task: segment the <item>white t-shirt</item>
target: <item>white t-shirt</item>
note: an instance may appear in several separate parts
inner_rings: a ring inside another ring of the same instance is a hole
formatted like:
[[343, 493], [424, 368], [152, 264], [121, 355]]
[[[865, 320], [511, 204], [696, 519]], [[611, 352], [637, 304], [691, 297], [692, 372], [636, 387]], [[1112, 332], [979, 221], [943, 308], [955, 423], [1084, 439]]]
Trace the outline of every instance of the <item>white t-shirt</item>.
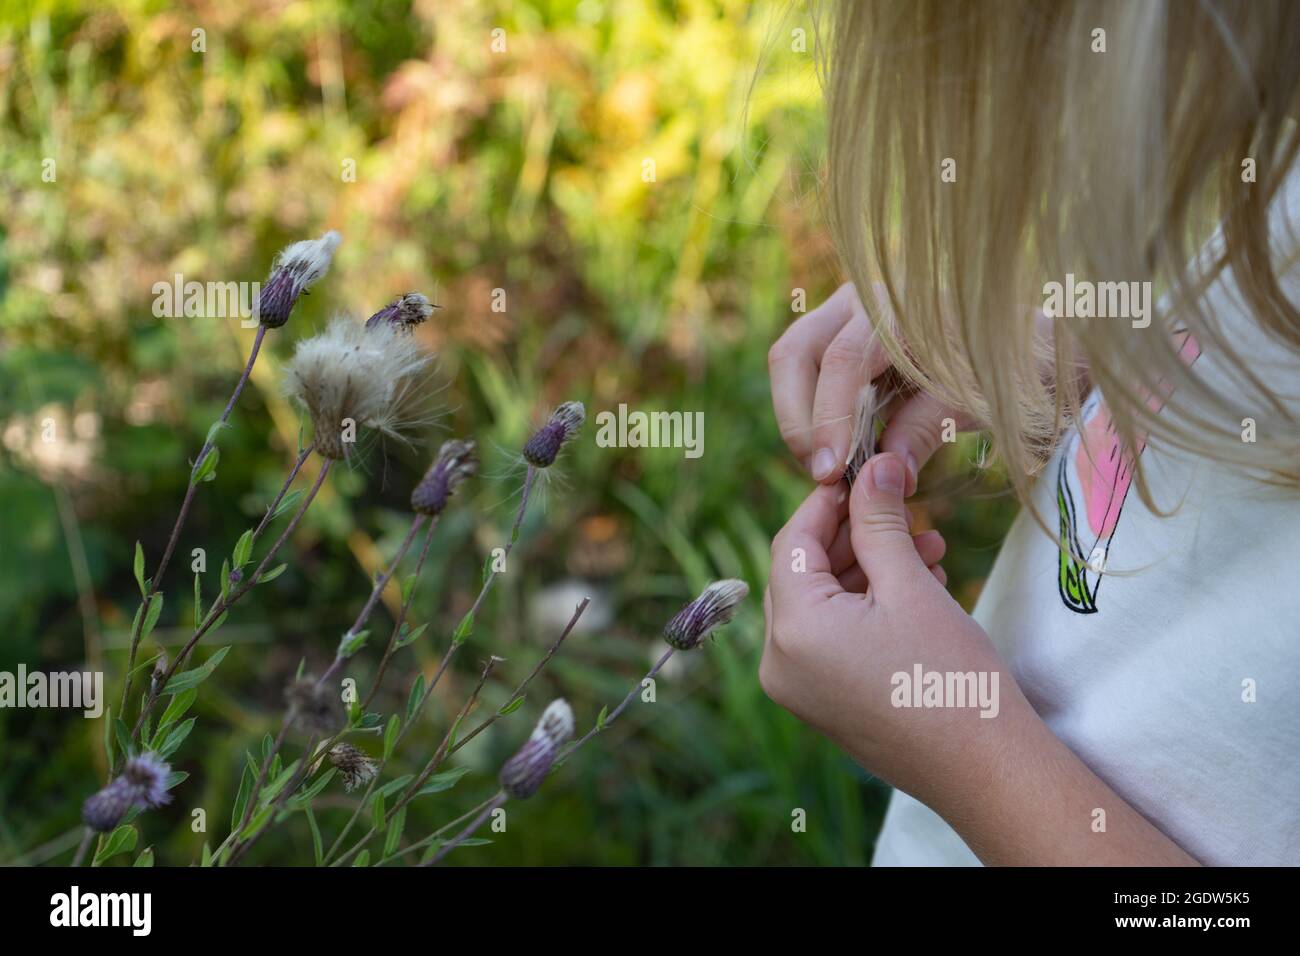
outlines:
[[[1054, 733], [1120, 796], [1200, 862], [1217, 865], [1300, 865], [1300, 497], [1271, 491], [1225, 467], [1153, 445], [1141, 454], [1157, 507], [1176, 512], [1163, 518], [1145, 507], [1110, 442], [1104, 400], [1094, 393], [1083, 409], [1084, 438], [1071, 431], [1034, 489], [1033, 505], [1052, 529], [1061, 529], [1103, 574], [1069, 560], [1028, 513], [1015, 520], [974, 611], [1034, 708]], [[873, 865], [980, 865], [975, 855], [938, 815], [905, 793], [894, 792], [876, 849]], [[1210, 309], [1232, 333], [1233, 347], [1259, 361], [1252, 366], [1292, 410], [1300, 409], [1300, 359], [1271, 340], [1253, 323], [1229, 272], [1208, 291]], [[1278, 216], [1281, 209], [1300, 210], [1300, 189], [1294, 176], [1274, 210], [1275, 248], [1296, 248]], [[1198, 374], [1225, 381], [1208, 348], [1195, 359]], [[1300, 302], [1300, 278], [1289, 268], [1282, 285], [1291, 302]]]

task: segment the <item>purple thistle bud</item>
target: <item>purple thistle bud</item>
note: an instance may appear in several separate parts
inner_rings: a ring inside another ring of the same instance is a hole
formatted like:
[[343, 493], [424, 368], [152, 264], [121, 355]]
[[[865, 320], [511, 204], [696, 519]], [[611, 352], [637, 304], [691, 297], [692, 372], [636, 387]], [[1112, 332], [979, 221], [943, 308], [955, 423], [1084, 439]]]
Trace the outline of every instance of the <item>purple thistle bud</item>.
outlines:
[[574, 716], [570, 706], [564, 699], [557, 699], [547, 707], [528, 740], [502, 767], [499, 778], [503, 790], [512, 798], [525, 799], [534, 794], [541, 786], [556, 760], [560, 747], [572, 737], [574, 729]]
[[170, 771], [169, 765], [154, 753], [147, 752], [128, 759], [120, 775], [84, 802], [82, 812], [83, 820], [88, 827], [97, 832], [107, 832], [115, 828], [131, 807], [138, 806], [144, 809], [153, 809], [167, 804], [171, 799], [166, 787]]
[[365, 323], [367, 329], [386, 322], [408, 332], [426, 321], [431, 315], [433, 310], [440, 307], [430, 303], [427, 297], [417, 292], [408, 292], [396, 298], [386, 306], [371, 316]]
[[555, 461], [563, 445], [575, 437], [585, 421], [585, 408], [581, 402], [571, 401], [561, 405], [555, 410], [546, 424], [536, 431], [523, 448], [523, 456], [532, 465], [539, 468], [547, 468]]
[[423, 478], [416, 486], [411, 495], [411, 505], [414, 512], [435, 516], [441, 514], [456, 489], [462, 482], [476, 473], [479, 465], [476, 453], [476, 444], [473, 440], [464, 441], [452, 439], [441, 446], [435, 459]]
[[735, 608], [748, 594], [749, 588], [745, 582], [733, 578], [711, 583], [694, 601], [688, 604], [668, 622], [664, 631], [664, 638], [671, 646], [680, 650], [689, 650], [697, 647], [712, 630], [730, 621]]
[[378, 763], [351, 744], [339, 744], [330, 749], [329, 758], [331, 762], [341, 773], [346, 791], [350, 792], [359, 787], [367, 784], [378, 774]]
[[257, 315], [262, 326], [273, 329], [282, 327], [287, 321], [300, 295], [328, 271], [334, 252], [341, 240], [340, 234], [331, 230], [318, 239], [295, 242], [281, 251], [264, 286], [260, 290]]

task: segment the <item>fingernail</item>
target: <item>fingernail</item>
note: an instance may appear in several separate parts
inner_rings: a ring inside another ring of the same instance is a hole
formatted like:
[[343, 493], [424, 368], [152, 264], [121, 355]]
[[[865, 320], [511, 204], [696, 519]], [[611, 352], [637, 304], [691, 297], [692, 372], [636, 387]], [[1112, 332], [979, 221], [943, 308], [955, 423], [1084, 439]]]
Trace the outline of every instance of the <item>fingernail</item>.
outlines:
[[832, 450], [828, 448], [822, 448], [815, 453], [812, 463], [812, 475], [815, 480], [820, 481], [832, 473], [836, 465], [836, 458]]
[[904, 486], [904, 467], [898, 458], [891, 454], [885, 454], [873, 459], [870, 468], [873, 487], [888, 494], [902, 495]]
[[918, 486], [919, 478], [918, 464], [914, 455], [910, 451], [906, 455], [907, 470], [910, 478], [908, 486], [914, 494]]

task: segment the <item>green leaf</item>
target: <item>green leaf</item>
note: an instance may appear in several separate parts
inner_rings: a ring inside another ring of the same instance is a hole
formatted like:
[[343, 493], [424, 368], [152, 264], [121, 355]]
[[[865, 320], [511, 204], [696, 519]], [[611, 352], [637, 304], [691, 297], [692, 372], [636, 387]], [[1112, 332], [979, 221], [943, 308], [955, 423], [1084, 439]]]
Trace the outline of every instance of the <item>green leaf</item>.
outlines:
[[515, 698], [501, 708], [498, 712], [499, 716], [506, 716], [518, 710], [523, 704], [526, 697], [522, 695]]
[[400, 590], [403, 604], [408, 603], [414, 590], [417, 580], [416, 575], [410, 575], [402, 581]]
[[195, 485], [203, 481], [209, 481], [215, 479], [215, 472], [220, 456], [218, 448], [212, 447], [194, 469], [191, 478], [191, 484]]
[[123, 720], [119, 717], [114, 719], [114, 730], [117, 742], [118, 748], [124, 758], [129, 757], [131, 752], [131, 737], [130, 732]]
[[406, 720], [409, 724], [414, 718], [424, 694], [425, 680], [423, 673], [419, 673], [412, 685], [408, 698], [406, 710]]
[[257, 773], [249, 759], [246, 763], [232, 811], [231, 822], [232, 830], [238, 827], [243, 817], [251, 791], [256, 779]]
[[286, 804], [290, 809], [297, 810], [305, 808], [309, 809], [311, 801], [325, 788], [337, 772], [337, 768], [329, 768], [314, 782], [300, 793], [290, 799]]
[[149, 603], [148, 611], [145, 616], [143, 627], [140, 633], [140, 640], [146, 640], [156, 625], [162, 611], [164, 602], [164, 597], [162, 593], [157, 593]]
[[172, 771], [168, 776], [164, 786], [165, 790], [170, 791], [183, 782], [190, 776], [188, 772], [180, 771]]
[[396, 849], [404, 828], [406, 816], [406, 808], [404, 805], [394, 817], [385, 839], [384, 857], [390, 856]]
[[416, 797], [443, 792], [454, 787], [459, 780], [468, 773], [470, 768], [466, 767], [461, 767], [433, 775], [417, 793]]
[[420, 637], [428, 628], [428, 621], [412, 629], [408, 625], [404, 624], [402, 633], [395, 645], [395, 649], [404, 647], [412, 643]]
[[155, 748], [160, 757], [165, 759], [177, 750], [192, 730], [197, 718], [191, 717], [186, 720], [173, 729], [167, 736], [161, 747]]
[[200, 574], [196, 571], [194, 581], [194, 627], [196, 631], [202, 625], [202, 606], [201, 593]]
[[114, 830], [104, 841], [101, 847], [96, 853], [91, 866], [99, 866], [106, 860], [119, 853], [133, 850], [138, 838], [137, 832], [132, 825], [121, 825]]
[[230, 580], [230, 567], [228, 561], [223, 560], [219, 581], [221, 594], [223, 602], [227, 602], [229, 598]]
[[144, 572], [144, 555], [142, 547], [138, 540], [135, 545], [133, 565], [134, 576], [140, 590], [142, 597], [147, 597], [147, 590], [145, 585]]
[[364, 849], [356, 857], [352, 865], [354, 867], [365, 867], [369, 865], [370, 853], [368, 849]]
[[154, 853], [151, 847], [146, 847], [139, 855], [132, 866], [136, 867], [154, 867]]
[[253, 543], [253, 529], [248, 529], [239, 538], [232, 554], [232, 566], [237, 569], [243, 568], [248, 562], [251, 555]]
[[376, 831], [382, 833], [386, 829], [385, 814], [385, 796], [382, 790], [375, 794], [373, 802], [373, 826]]
[[287, 568], [287, 563], [283, 563], [258, 577], [256, 584], [263, 584], [268, 583], [279, 577]]
[[164, 689], [164, 694], [175, 694], [197, 686], [207, 679], [221, 662], [229, 651], [231, 646], [226, 646], [219, 649], [202, 665], [196, 668], [176, 674], [170, 680]]
[[265, 806], [254, 815], [239, 837], [241, 841], [250, 839], [258, 834], [269, 822], [274, 811], [274, 808], [270, 806]]
[[306, 808], [306, 816], [312, 836], [314, 860], [315, 866], [320, 867], [323, 862], [323, 845], [320, 831], [314, 815], [310, 807]]
[[603, 706], [597, 717], [596, 724], [597, 729], [603, 730], [604, 728], [608, 713], [608, 706]]
[[340, 641], [337, 652], [338, 656], [344, 659], [348, 659], [356, 653], [365, 643], [368, 637], [369, 631], [364, 630], [355, 634], [345, 633]]
[[191, 689], [172, 696], [160, 719], [158, 727], [159, 733], [172, 723], [184, 715], [197, 699], [197, 690]]
[[407, 774], [393, 780], [382, 786], [376, 789], [375, 794], [371, 796], [372, 801], [376, 795], [386, 798], [390, 796], [394, 793], [406, 787], [414, 778], [414, 774]]
[[459, 645], [463, 643], [467, 640], [472, 630], [474, 622], [474, 613], [468, 612], [461, 621], [457, 628], [452, 641], [453, 645]]
[[213, 858], [209, 844], [205, 841], [202, 849], [200, 866], [206, 868], [211, 866]]
[[301, 764], [301, 760], [297, 759], [278, 773], [270, 784], [265, 786], [259, 798], [261, 803], [266, 804], [273, 800], [288, 783]]
[[394, 714], [391, 716], [386, 728], [384, 736], [383, 759], [387, 761], [394, 749], [401, 726], [401, 722], [398, 716]]
[[274, 519], [294, 507], [302, 496], [302, 490], [295, 489], [287, 493], [277, 506], [271, 517]]

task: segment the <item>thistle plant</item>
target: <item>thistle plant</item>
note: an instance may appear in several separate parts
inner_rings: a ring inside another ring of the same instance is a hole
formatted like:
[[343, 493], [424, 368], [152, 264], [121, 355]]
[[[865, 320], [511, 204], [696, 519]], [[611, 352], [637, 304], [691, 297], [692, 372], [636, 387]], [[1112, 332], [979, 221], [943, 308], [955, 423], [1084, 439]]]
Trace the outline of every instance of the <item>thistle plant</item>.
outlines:
[[[495, 559], [485, 564], [478, 594], [442, 644], [442, 653], [431, 674], [420, 670], [405, 693], [405, 710], [385, 716], [371, 709], [399, 653], [426, 634], [429, 624], [411, 624], [417, 585], [443, 515], [460, 501], [460, 491], [480, 471], [477, 442], [464, 437], [444, 441], [411, 491], [408, 528], [337, 644], [329, 664], [317, 675], [302, 665], [286, 686], [278, 733], [265, 735], [258, 757], [248, 754], [226, 837], [213, 849], [204, 846], [201, 865], [238, 865], [266, 834], [292, 820], [306, 820], [317, 865], [389, 864], [418, 851], [430, 865], [461, 845], [506, 801], [530, 799], [570, 755], [621, 716], [642, 682], [611, 712], [602, 710], [593, 729], [574, 742], [574, 711], [563, 698], [543, 711], [531, 735], [500, 769], [497, 791], [472, 811], [403, 846], [407, 811], [413, 799], [450, 788], [465, 771], [443, 769], [455, 752], [524, 705], [531, 684], [560, 652], [589, 603], [580, 601], [568, 623], [493, 713], [476, 718], [481, 692], [505, 660], [487, 653], [474, 683], [432, 753], [408, 753], [411, 737], [440, 681], [474, 636], [477, 617], [518, 542], [538, 478], [552, 468], [585, 423], [585, 408], [577, 400], [561, 403], [519, 449], [527, 471], [512, 523]], [[294, 243], [278, 256], [259, 301], [260, 324], [247, 364], [222, 417], [209, 433], [194, 466], [176, 523], [155, 575], [145, 579], [142, 549], [137, 545], [135, 569], [143, 600], [133, 626], [122, 703], [105, 736], [110, 778], [82, 807], [86, 833], [74, 862], [81, 863], [98, 836], [96, 863], [134, 844], [133, 816], [163, 805], [187, 775], [170, 771], [168, 761], [183, 744], [196, 720], [185, 715], [229, 648], [220, 648], [202, 664], [183, 671], [200, 641], [222, 627], [229, 613], [252, 589], [275, 580], [287, 565], [275, 564], [338, 461], [350, 461], [363, 431], [411, 445], [432, 360], [412, 333], [437, 308], [416, 291], [398, 295], [364, 322], [335, 317], [321, 333], [300, 340], [283, 371], [283, 390], [301, 410], [311, 432], [258, 523], [241, 534], [219, 573], [219, 592], [204, 606], [200, 574], [194, 578], [194, 622], [188, 638], [174, 655], [153, 658], [133, 726], [125, 723], [138, 648], [157, 625], [163, 604], [162, 579], [200, 482], [216, 478], [217, 438], [248, 379], [267, 330], [285, 326], [298, 298], [325, 274], [340, 237], [329, 232], [320, 239]], [[741, 581], [723, 581], [711, 586], [670, 621], [663, 635], [670, 647], [645, 677], [653, 678], [676, 650], [692, 650], [729, 618], [748, 590]], [[373, 619], [386, 591], [400, 581], [400, 600], [365, 694], [338, 694], [345, 672], [366, 656]], [[336, 780], [344, 794], [356, 794], [352, 813], [327, 842], [312, 802]], [[269, 546], [260, 548], [274, 521], [290, 516]], [[399, 761], [418, 769], [391, 777]], [[310, 476], [305, 492], [293, 487], [303, 475]], [[402, 572], [414, 550], [413, 568]]]

